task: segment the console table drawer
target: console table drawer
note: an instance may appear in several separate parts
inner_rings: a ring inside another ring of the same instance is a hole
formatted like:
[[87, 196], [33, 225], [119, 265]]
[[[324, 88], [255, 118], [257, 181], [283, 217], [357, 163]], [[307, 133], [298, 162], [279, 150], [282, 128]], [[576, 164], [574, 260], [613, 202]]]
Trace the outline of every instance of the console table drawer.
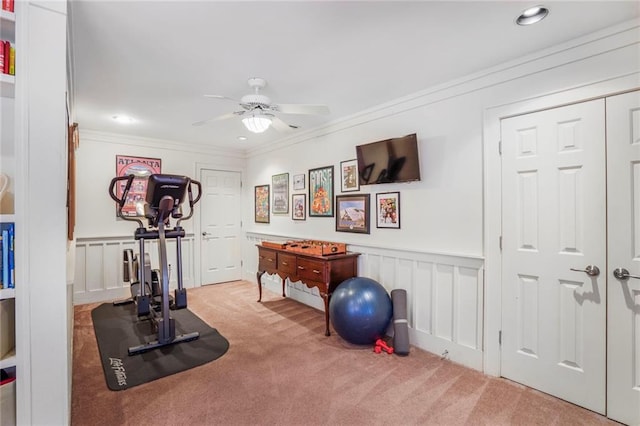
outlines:
[[295, 275], [297, 274], [296, 265], [296, 256], [290, 254], [278, 253], [277, 260], [278, 270], [283, 272], [287, 274]]
[[325, 262], [302, 258], [297, 258], [297, 274], [300, 278], [307, 279], [314, 281], [326, 282], [328, 277], [326, 275], [324, 265], [325, 267]]
[[273, 270], [277, 269], [277, 264], [278, 254], [276, 251], [259, 248], [259, 269], [264, 270]]

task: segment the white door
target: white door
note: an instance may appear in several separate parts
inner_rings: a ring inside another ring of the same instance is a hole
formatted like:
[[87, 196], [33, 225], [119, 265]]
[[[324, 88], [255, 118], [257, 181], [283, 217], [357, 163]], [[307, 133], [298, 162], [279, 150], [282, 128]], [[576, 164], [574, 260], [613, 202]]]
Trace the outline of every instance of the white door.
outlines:
[[241, 174], [237, 172], [210, 170], [201, 170], [200, 178], [203, 192], [201, 203], [201, 284], [211, 284], [237, 280], [241, 279]]
[[[502, 120], [502, 236], [503, 240], [502, 301], [503, 310], [501, 371], [503, 376], [600, 413], [605, 413], [606, 365], [606, 250], [605, 133], [604, 100], [597, 100]], [[599, 268], [600, 274], [589, 275], [586, 271], [590, 265]]]
[[627, 93], [606, 99], [607, 117], [607, 169], [609, 257], [608, 280], [608, 376], [607, 413], [610, 418], [631, 425], [640, 425], [640, 278], [616, 278], [612, 272], [618, 268], [627, 270], [631, 276], [640, 277], [640, 92]]

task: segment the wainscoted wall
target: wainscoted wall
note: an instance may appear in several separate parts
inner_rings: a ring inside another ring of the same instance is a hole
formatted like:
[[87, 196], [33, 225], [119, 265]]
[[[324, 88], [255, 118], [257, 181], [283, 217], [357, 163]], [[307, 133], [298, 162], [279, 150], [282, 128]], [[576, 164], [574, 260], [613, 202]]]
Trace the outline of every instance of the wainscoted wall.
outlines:
[[[134, 253], [138, 253], [138, 242], [134, 240], [132, 236], [124, 236], [120, 237], [109, 237], [77, 238], [76, 243], [76, 253], [74, 294], [73, 299], [75, 304], [91, 303], [125, 298], [130, 296], [129, 286], [123, 282], [123, 275], [122, 254], [124, 249], [133, 249]], [[182, 262], [183, 284], [186, 288], [194, 287], [194, 234], [188, 234], [182, 241]], [[177, 279], [176, 244], [175, 240], [167, 240], [167, 255], [170, 268], [170, 288], [177, 288]], [[157, 240], [146, 242], [145, 251], [150, 255], [152, 268], [159, 269], [158, 244]]]
[[[389, 292], [399, 287], [407, 291], [408, 315], [411, 345], [445, 356], [454, 361], [482, 371], [483, 353], [483, 311], [484, 261], [481, 257], [428, 253], [348, 244], [348, 250], [361, 253], [358, 262], [359, 276], [369, 277], [381, 283]], [[296, 238], [251, 232], [246, 235], [244, 272], [246, 279], [255, 280], [257, 265], [257, 244], [264, 240], [283, 241]], [[304, 284], [286, 282], [286, 295], [323, 311], [323, 304], [316, 288], [309, 290]], [[281, 293], [281, 281], [279, 277], [265, 274], [262, 279], [262, 285], [277, 294]]]

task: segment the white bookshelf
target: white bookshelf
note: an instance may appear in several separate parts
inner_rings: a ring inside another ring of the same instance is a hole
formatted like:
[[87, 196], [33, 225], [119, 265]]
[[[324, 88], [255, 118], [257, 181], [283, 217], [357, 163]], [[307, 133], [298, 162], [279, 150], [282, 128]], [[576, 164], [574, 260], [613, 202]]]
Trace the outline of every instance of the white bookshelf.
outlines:
[[0, 73], [0, 91], [3, 97], [13, 98], [15, 90], [14, 91], [15, 83], [15, 76], [6, 74]]
[[15, 215], [13, 214], [0, 214], [0, 222], [14, 222], [15, 224]]
[[0, 10], [0, 20], [2, 24], [0, 31], [0, 37], [4, 40], [10, 39], [13, 43], [15, 40], [15, 26], [16, 18], [15, 13], [10, 12], [2, 10]]
[[[0, 98], [2, 110], [0, 126], [3, 130], [0, 134], [1, 152], [6, 153], [0, 160], [0, 169], [4, 169], [11, 179], [15, 179], [15, 148], [16, 144], [15, 135], [16, 121], [14, 111], [14, 102], [16, 90], [16, 76], [5, 74], [0, 72]], [[16, 13], [0, 10], [0, 39], [11, 43], [12, 47], [16, 48]], [[18, 360], [16, 354], [16, 346], [0, 358], [0, 368], [12, 377], [18, 377]], [[11, 392], [12, 398], [11, 408], [3, 402], [2, 410], [7, 409], [14, 414], [8, 417], [2, 416], [11, 422], [11, 417], [15, 415], [16, 405], [15, 383], [7, 385], [3, 393], [3, 400], [8, 396], [7, 392]], [[15, 317], [11, 318], [3, 312], [0, 333], [4, 333], [8, 330], [15, 332]], [[2, 288], [0, 292], [0, 298], [4, 306], [11, 303], [8, 299], [16, 300], [16, 292], [14, 288]], [[0, 222], [16, 222], [16, 214], [0, 214]], [[11, 205], [11, 202], [6, 202], [8, 194], [4, 193], [5, 204], [1, 206], [11, 212], [15, 211], [15, 204]], [[15, 192], [15, 187], [10, 182], [11, 193]], [[11, 310], [15, 316], [15, 305]], [[9, 57], [3, 60], [8, 61]]]

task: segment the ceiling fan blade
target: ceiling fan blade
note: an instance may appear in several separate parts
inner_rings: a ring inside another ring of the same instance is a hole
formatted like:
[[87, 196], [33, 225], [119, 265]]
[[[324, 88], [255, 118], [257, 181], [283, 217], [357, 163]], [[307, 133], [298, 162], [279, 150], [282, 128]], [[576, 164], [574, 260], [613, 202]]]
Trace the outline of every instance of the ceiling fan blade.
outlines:
[[213, 95], [205, 94], [204, 97], [210, 98], [227, 100], [232, 101], [238, 103], [242, 102], [241, 101], [222, 95]]
[[277, 117], [272, 117], [271, 119], [272, 123], [272, 127], [276, 130], [283, 133], [288, 132], [290, 132], [298, 128], [298, 126], [288, 124], [284, 122], [284, 121]]
[[205, 120], [192, 123], [193, 126], [201, 126], [212, 122], [219, 121], [231, 118], [242, 115], [246, 111], [237, 111], [239, 112], [234, 112], [226, 114], [216, 117]]
[[328, 115], [330, 112], [328, 106], [324, 105], [302, 104], [278, 104], [273, 106], [278, 112], [289, 114], [298, 114], [321, 115]]

